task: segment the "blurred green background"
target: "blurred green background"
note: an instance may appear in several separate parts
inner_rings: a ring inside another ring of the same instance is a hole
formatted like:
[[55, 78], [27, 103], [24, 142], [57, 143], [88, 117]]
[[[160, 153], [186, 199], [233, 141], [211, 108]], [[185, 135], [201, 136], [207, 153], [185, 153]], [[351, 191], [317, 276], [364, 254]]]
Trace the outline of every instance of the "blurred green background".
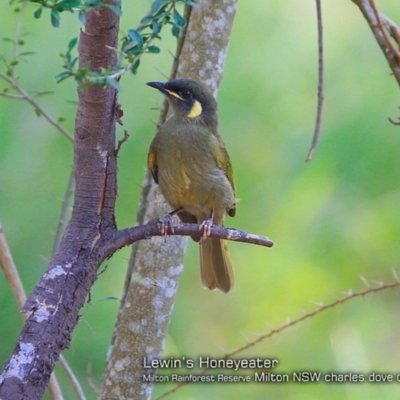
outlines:
[[[239, 4], [219, 96], [220, 131], [225, 141], [233, 163], [240, 201], [235, 219], [228, 219], [225, 225], [268, 236], [277, 243], [272, 249], [230, 242], [236, 277], [235, 290], [228, 295], [205, 290], [200, 287], [197, 245], [190, 242], [167, 340], [165, 355], [177, 357], [222, 356], [292, 319], [343, 296], [350, 289], [357, 291], [366, 288], [359, 276], [364, 277], [373, 285], [394, 280], [392, 268], [400, 272], [400, 155], [400, 128], [388, 123], [388, 117], [399, 118], [398, 87], [359, 10], [350, 0], [323, 2], [326, 66], [325, 105], [321, 140], [312, 163], [304, 163], [311, 140], [316, 111], [317, 65], [316, 11], [313, 1], [265, 2], [248, 0]], [[31, 290], [43, 272], [51, 255], [53, 238], [72, 162], [72, 145], [26, 104], [0, 98], [0, 219], [27, 292]], [[400, 373], [399, 290], [395, 289], [353, 300], [284, 331], [240, 354], [240, 358], [278, 358], [280, 366], [273, 372], [314, 371], [345, 373]], [[145, 56], [137, 76], [123, 76], [120, 99], [124, 112], [124, 127], [132, 136], [120, 151], [117, 220], [120, 228], [134, 224], [148, 147], [153, 136], [161, 96], [143, 84], [150, 80], [164, 80], [162, 73], [168, 75], [176, 42], [165, 30], [161, 54]], [[64, 125], [72, 132], [75, 114], [76, 89], [72, 79], [57, 85], [53, 77], [61, 71], [60, 53], [66, 50], [68, 41], [79, 34], [80, 25], [75, 15], [62, 15], [60, 29], [51, 28], [47, 12], [38, 21], [33, 18], [34, 6], [29, 5], [23, 23], [24, 50], [36, 51], [19, 68], [21, 86], [29, 91], [55, 91], [53, 95], [38, 98], [38, 102], [55, 117], [65, 117]], [[97, 398], [88, 383], [89, 377], [99, 386], [119, 302], [105, 299], [110, 296], [120, 298], [130, 249], [125, 249], [114, 256], [92, 290], [91, 303], [83, 309], [81, 321], [73, 336], [71, 349], [64, 353], [81, 380], [89, 399]], [[170, 397], [180, 399], [229, 398], [233, 400], [271, 398], [306, 400], [321, 399], [394, 399], [400, 383], [382, 384], [311, 384], [237, 383], [189, 385]], [[10, 290], [4, 279], [0, 276], [0, 363], [8, 359], [21, 328], [21, 321]], [[150, 1], [123, 3], [122, 32], [134, 27], [149, 7]], [[0, 17], [1, 37], [14, 37], [18, 15], [4, 6]], [[381, 0], [378, 7], [390, 18], [400, 23], [400, 6], [391, 0]], [[58, 371], [68, 399], [74, 398], [62, 372]], [[169, 384], [157, 384], [154, 398], [169, 388]], [[1, 41], [1, 52], [11, 55], [12, 45]]]

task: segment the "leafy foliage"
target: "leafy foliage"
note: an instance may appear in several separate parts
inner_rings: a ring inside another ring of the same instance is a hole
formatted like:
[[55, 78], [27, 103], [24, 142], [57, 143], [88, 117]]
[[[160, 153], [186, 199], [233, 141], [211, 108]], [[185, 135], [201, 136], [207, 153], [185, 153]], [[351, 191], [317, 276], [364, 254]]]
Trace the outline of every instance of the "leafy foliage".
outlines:
[[[74, 12], [78, 12], [78, 16], [81, 22], [86, 23], [85, 14], [92, 9], [103, 7], [109, 8], [113, 11], [118, 15], [121, 15], [121, 8], [118, 6], [106, 3], [102, 0], [89, 0], [85, 1], [81, 0], [62, 0], [58, 1], [52, 0], [29, 0], [33, 3], [37, 3], [41, 6], [34, 12], [34, 18], [40, 18], [42, 14], [43, 9], [46, 8], [50, 9], [50, 13], [51, 23], [53, 27], [60, 27], [60, 13], [67, 11]], [[115, 0], [116, 3], [120, 3], [120, 0]]]
[[[187, 5], [197, 7], [196, 3], [191, 0], [155, 0], [152, 4], [148, 14], [142, 18], [137, 28], [128, 30], [126, 36], [122, 38], [121, 50], [118, 52], [119, 60], [116, 66], [111, 70], [91, 71], [87, 68], [76, 68], [77, 57], [73, 58], [71, 53], [77, 42], [76, 38], [70, 41], [66, 52], [60, 55], [64, 63], [64, 70], [56, 76], [56, 81], [60, 82], [72, 76], [78, 83], [93, 84], [104, 86], [109, 84], [119, 89], [118, 81], [121, 75], [130, 70], [135, 75], [140, 65], [140, 58], [144, 53], [157, 54], [161, 51], [157, 45], [151, 44], [155, 39], [161, 39], [160, 33], [166, 25], [170, 25], [172, 35], [178, 38], [182, 28], [186, 25], [186, 21], [177, 8], [180, 5]], [[49, 8], [52, 27], [59, 27], [61, 22], [60, 13], [65, 11], [76, 12], [80, 21], [85, 24], [86, 20], [85, 16], [87, 12], [95, 8], [106, 7], [110, 9], [118, 15], [122, 15], [119, 4], [120, 0], [115, 1], [116, 4], [109, 4], [101, 0], [29, 0], [33, 3], [37, 3], [41, 6], [34, 12], [34, 18], [40, 18], [44, 8]]]
[[122, 40], [122, 51], [126, 57], [129, 63], [129, 68], [132, 73], [136, 73], [140, 63], [139, 57], [144, 53], [149, 53], [156, 54], [160, 52], [159, 46], [149, 44], [155, 39], [161, 39], [160, 34], [163, 27], [167, 25], [171, 25], [171, 31], [174, 36], [178, 37], [181, 30], [187, 23], [176, 7], [177, 3], [189, 4], [193, 6], [193, 2], [185, 0], [179, 0], [175, 1], [167, 0], [155, 0], [152, 4], [151, 8], [148, 14], [141, 20], [138, 28], [128, 30], [127, 34]]

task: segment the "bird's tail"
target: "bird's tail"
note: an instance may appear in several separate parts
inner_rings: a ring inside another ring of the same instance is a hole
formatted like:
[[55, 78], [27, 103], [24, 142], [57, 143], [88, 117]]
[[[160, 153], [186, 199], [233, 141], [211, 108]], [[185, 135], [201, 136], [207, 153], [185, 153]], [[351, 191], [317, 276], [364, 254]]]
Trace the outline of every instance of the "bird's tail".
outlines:
[[213, 237], [210, 237], [200, 243], [200, 260], [201, 278], [203, 286], [208, 288], [211, 290], [218, 288], [224, 293], [228, 293], [233, 288], [234, 278], [232, 264], [226, 240]]

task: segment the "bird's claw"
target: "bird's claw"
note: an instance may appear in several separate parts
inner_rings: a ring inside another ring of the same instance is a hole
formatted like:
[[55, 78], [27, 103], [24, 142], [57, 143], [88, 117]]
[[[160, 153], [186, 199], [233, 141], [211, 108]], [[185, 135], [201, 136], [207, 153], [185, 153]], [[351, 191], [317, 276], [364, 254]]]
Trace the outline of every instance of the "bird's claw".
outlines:
[[171, 212], [160, 219], [160, 232], [162, 236], [166, 239], [168, 235], [168, 231], [169, 229], [172, 234], [174, 233], [174, 228], [172, 222], [172, 217]]
[[210, 235], [211, 233], [211, 229], [213, 225], [213, 219], [212, 217], [208, 219], [203, 221], [200, 225], [199, 228], [200, 231], [203, 230], [203, 232], [200, 239], [200, 242], [202, 242], [207, 239]]

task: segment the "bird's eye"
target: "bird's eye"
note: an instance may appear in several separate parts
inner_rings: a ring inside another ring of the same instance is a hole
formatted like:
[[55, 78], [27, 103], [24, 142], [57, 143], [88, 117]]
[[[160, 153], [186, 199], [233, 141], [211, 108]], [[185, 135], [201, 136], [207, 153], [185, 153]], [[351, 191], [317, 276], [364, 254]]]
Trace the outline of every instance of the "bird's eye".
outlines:
[[192, 94], [189, 90], [184, 90], [180, 92], [180, 96], [184, 99], [188, 99], [191, 98]]

